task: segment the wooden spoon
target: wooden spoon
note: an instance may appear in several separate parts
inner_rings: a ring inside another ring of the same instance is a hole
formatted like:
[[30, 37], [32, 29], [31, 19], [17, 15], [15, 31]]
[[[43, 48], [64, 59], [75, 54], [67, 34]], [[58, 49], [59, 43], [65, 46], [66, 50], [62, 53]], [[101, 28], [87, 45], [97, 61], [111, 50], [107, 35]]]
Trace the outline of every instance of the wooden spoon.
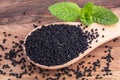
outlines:
[[[73, 64], [81, 59], [86, 55], [96, 48], [104, 43], [109, 41], [115, 38], [120, 37], [120, 20], [118, 23], [111, 25], [106, 26], [95, 23], [94, 23], [85, 29], [83, 29], [83, 31], [88, 30], [86, 31], [91, 31], [91, 29], [98, 29], [97, 33], [98, 32], [99, 33], [99, 37], [97, 39], [93, 40], [91, 44], [90, 43], [91, 48], [88, 48], [82, 55], [80, 52], [80, 55], [72, 60], [68, 62], [61, 65], [51, 66], [47, 66], [36, 63], [31, 60], [30, 59], [27, 55], [28, 60], [37, 66], [42, 68], [49, 69], [58, 69], [66, 67], [72, 64]], [[55, 24], [64, 24], [75, 25], [79, 25], [82, 23], [76, 22], [60, 22], [56, 23], [52, 23]], [[41, 26], [33, 30], [29, 33], [28, 34], [26, 37], [24, 41], [25, 43], [26, 41], [27, 36], [28, 38], [28, 35], [32, 34], [30, 33], [39, 28], [41, 28]], [[25, 52], [26, 55], [26, 51], [25, 47], [23, 47]], [[85, 26], [80, 27], [82, 28]], [[95, 41], [98, 40], [98, 42]], [[48, 23], [47, 25], [49, 25]]]

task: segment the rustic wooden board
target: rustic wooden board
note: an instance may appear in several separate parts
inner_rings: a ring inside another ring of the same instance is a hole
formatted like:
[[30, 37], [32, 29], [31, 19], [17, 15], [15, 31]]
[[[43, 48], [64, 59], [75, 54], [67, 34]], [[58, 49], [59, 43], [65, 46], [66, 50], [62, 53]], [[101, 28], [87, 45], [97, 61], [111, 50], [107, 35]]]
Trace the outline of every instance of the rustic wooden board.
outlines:
[[[50, 23], [48, 22], [52, 23], [50, 22], [60, 21], [56, 19], [54, 17], [49, 14], [51, 13], [49, 13], [47, 8], [54, 3], [64, 1], [71, 1], [77, 3], [81, 8], [87, 1], [88, 3], [88, 0], [48, 0], [50, 1], [42, 0], [31, 0], [27, 1], [23, 0], [0, 0], [0, 24], [3, 24], [1, 25], [6, 24], [4, 25], [9, 24], [22, 24], [26, 23], [37, 22], [39, 20], [43, 21], [41, 22]], [[113, 0], [115, 1], [109, 0], [89, 0], [89, 1], [93, 1], [96, 5], [102, 5], [108, 8], [113, 8], [120, 7], [120, 1], [118, 0]], [[23, 15], [24, 12], [26, 12], [26, 15]]]
[[[0, 40], [0, 44], [1, 44], [7, 47], [8, 49], [4, 51], [0, 50], [0, 54], [4, 56], [6, 51], [7, 53], [12, 47], [12, 41], [18, 42], [20, 40], [24, 40], [25, 37], [27, 33], [31, 31], [34, 27], [33, 28], [33, 24], [41, 25], [46, 23], [50, 23], [60, 21], [51, 16], [50, 14], [47, 10], [47, 7], [52, 4], [56, 2], [57, 2], [57, 0], [43, 1], [45, 0], [31, 0], [27, 1], [21, 0], [4, 0], [6, 1], [0, 0]], [[91, 80], [96, 80], [95, 78], [98, 74], [104, 77], [100, 80], [120, 80], [120, 57], [119, 59], [120, 53], [120, 39], [119, 39], [115, 41], [117, 42], [110, 41], [103, 45], [99, 47], [90, 53], [90, 55], [94, 55], [96, 57], [89, 57], [88, 59], [88, 55], [84, 58], [73, 65], [68, 67], [68, 68], [72, 69], [77, 70], [78, 63], [85, 61], [84, 65], [85, 67], [89, 67], [91, 64], [86, 63], [88, 62], [94, 63], [98, 58], [101, 62], [99, 63], [101, 64], [100, 69], [98, 66], [95, 73], [95, 71], [92, 72], [92, 76], [91, 77], [87, 77], [85, 76], [86, 79]], [[23, 76], [24, 77], [19, 79], [12, 76], [9, 76], [9, 72], [12, 68], [13, 70], [13, 72], [19, 73], [24, 71], [20, 69], [22, 64], [15, 67], [14, 68], [11, 64], [11, 61], [9, 60], [4, 59], [4, 57], [3, 56], [2, 61], [0, 61], [0, 69], [2, 69], [3, 64], [9, 64], [11, 68], [4, 69], [3, 71], [7, 72], [6, 73], [6, 75], [4, 75], [0, 74], [0, 80], [8, 80], [9, 77], [12, 80], [36, 80], [38, 79], [35, 79], [35, 76], [38, 76], [39, 78], [38, 80], [45, 80], [47, 79], [45, 78], [50, 77], [54, 78], [56, 73], [59, 72], [55, 70], [51, 71], [42, 70], [44, 71], [41, 73], [37, 72], [39, 71], [38, 67], [35, 71], [34, 69], [34, 75], [33, 73], [30, 77], [27, 73]], [[106, 61], [101, 59], [101, 57], [107, 55], [107, 53], [104, 53], [104, 50], [106, 50], [105, 45], [111, 46], [113, 48], [111, 54], [114, 58], [114, 59], [110, 64], [110, 68], [112, 71], [113, 75], [103, 76], [104, 72], [101, 71], [101, 70], [105, 65], [106, 67]], [[113, 8], [112, 11], [113, 10], [120, 18], [120, 1], [118, 0], [111, 1], [107, 0], [106, 1], [102, 0], [94, 1], [96, 0], [90, 0], [93, 1], [97, 4], [102, 5], [103, 5], [109, 8]], [[63, 80], [63, 76], [64, 78], [65, 76], [66, 80], [76, 80], [76, 75], [72, 72], [68, 72], [74, 75], [71, 76], [71, 77], [65, 74], [60, 77], [59, 80]], [[86, 0], [77, 0], [73, 2], [77, 2], [80, 6], [83, 6], [84, 3], [88, 1]], [[12, 34], [12, 36], [4, 37], [3, 32], [10, 33]], [[6, 44], [2, 44], [2, 40], [6, 38], [7, 39]], [[44, 74], [42, 73], [49, 73], [49, 76], [42, 78]], [[25, 64], [28, 65], [30, 64], [28, 60]], [[14, 36], [18, 36], [18, 38], [14, 38]], [[41, 23], [38, 23], [39, 20], [41, 20]], [[25, 55], [21, 56], [26, 58], [26, 56]], [[24, 16], [24, 12], [25, 10], [26, 14]], [[77, 79], [80, 80], [84, 77]], [[81, 68], [79, 69], [83, 70], [85, 69]], [[28, 72], [30, 72], [27, 67]], [[71, 0], [66, 0], [69, 1], [73, 1]], [[16, 59], [19, 60], [19, 58]], [[63, 1], [61, 0], [60, 0], [59, 1]], [[108, 3], [109, 1], [109, 5]], [[116, 7], [114, 8], [112, 7]], [[21, 53], [23, 53], [22, 51]]]

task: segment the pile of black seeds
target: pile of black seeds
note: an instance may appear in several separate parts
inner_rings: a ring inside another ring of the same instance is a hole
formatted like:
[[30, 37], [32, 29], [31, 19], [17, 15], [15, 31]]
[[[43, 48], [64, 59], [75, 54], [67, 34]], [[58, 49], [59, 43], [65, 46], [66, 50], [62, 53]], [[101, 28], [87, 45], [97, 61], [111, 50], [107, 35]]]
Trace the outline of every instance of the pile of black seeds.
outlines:
[[76, 57], [78, 57], [80, 53], [83, 53], [86, 49], [87, 51], [88, 46], [88, 42], [87, 38], [88, 36], [83, 32], [81, 28], [78, 28], [78, 26], [72, 25], [59, 24], [61, 25], [54, 24], [56, 25], [41, 26], [43, 27], [40, 29], [38, 29], [31, 33], [32, 34], [28, 36], [26, 40], [25, 44], [27, 55], [28, 57], [29, 55], [30, 59], [36, 63], [37, 63], [48, 66], [60, 65], [65, 63], [75, 58]]

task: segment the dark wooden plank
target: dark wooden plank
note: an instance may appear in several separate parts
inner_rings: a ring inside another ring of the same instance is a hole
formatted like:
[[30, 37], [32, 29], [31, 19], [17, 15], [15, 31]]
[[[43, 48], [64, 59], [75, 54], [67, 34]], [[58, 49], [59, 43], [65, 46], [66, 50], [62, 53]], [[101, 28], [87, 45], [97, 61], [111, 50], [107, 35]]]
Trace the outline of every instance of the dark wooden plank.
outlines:
[[[0, 0], [0, 23], [1, 25], [6, 24], [21, 24], [35, 22], [39, 20], [46, 21], [44, 22], [49, 21], [54, 22], [58, 19], [53, 18], [53, 16], [51, 16], [48, 10], [48, 7], [54, 3], [64, 1], [69, 1], [77, 3], [81, 8], [86, 2], [88, 2], [88, 0], [48, 0], [50, 1], [42, 0]], [[93, 1], [96, 5], [100, 5], [104, 6], [108, 8], [111, 8], [120, 7], [120, 1], [118, 0], [113, 0], [115, 1], [111, 0], [89, 0], [89, 1]], [[24, 16], [24, 11], [27, 14], [25, 15]]]

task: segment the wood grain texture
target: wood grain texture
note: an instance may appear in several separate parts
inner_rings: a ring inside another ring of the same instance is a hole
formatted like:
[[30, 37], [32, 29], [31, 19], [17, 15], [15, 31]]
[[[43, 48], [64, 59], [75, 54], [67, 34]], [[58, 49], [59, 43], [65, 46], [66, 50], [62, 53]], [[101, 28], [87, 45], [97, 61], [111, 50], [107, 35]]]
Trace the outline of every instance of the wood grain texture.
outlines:
[[[53, 22], [58, 21], [60, 20], [55, 19], [53, 16], [52, 17], [48, 11], [48, 7], [54, 3], [64, 1], [71, 1], [77, 3], [81, 8], [87, 1], [88, 3], [88, 0], [48, 0], [50, 1], [42, 0], [27, 0], [29, 1], [23, 0], [0, 0], [0, 24], [21, 24], [35, 22], [39, 20], [50, 23]], [[115, 1], [109, 0], [89, 0], [89, 1], [93, 1], [96, 5], [102, 5], [108, 8], [113, 8], [120, 7], [120, 1], [118, 0], [113, 0]], [[26, 15], [23, 15], [24, 12], [26, 12]]]
[[[75, 2], [79, 4], [79, 6], [83, 6], [88, 0], [50, 0], [49, 1], [43, 0], [0, 0], [0, 44], [1, 44], [4, 37], [2, 33], [5, 32], [10, 33], [13, 35], [10, 37], [6, 37], [7, 41], [6, 44], [3, 45], [9, 48], [8, 49], [6, 52], [10, 50], [13, 44], [12, 45], [12, 41], [18, 42], [20, 40], [24, 40], [24, 39], [28, 32], [30, 32], [33, 28], [33, 24], [41, 25], [47, 23], [49, 23], [58, 22], [59, 20], [50, 15], [50, 14], [47, 9], [49, 5], [50, 5], [59, 1], [71, 1]], [[111, 54], [114, 58], [114, 59], [111, 63], [110, 69], [112, 70], [113, 75], [105, 76], [101, 79], [104, 80], [120, 80], [120, 57], [119, 59], [120, 53], [120, 37], [116, 42], [110, 41], [103, 45], [99, 47], [90, 53], [90, 55], [95, 55], [94, 59], [93, 57], [88, 58], [87, 56], [73, 65], [68, 67], [76, 70], [77, 68], [78, 63], [83, 62], [81, 61], [86, 61], [84, 65], [84, 66], [88, 67], [91, 66], [86, 63], [90, 61], [91, 63], [99, 59], [101, 60], [101, 57], [107, 55], [107, 53], [104, 53], [105, 47], [104, 47], [105, 45], [112, 46], [112, 54]], [[39, 74], [38, 69], [30, 76], [27, 74], [22, 77], [24, 78], [19, 79], [12, 76], [9, 76], [9, 71], [12, 67], [13, 71], [13, 72], [20, 73], [18, 72], [22, 72], [21, 67], [21, 65], [17, 65], [16, 67], [13, 67], [12, 64], [10, 69], [5, 69], [4, 71], [8, 73], [5, 75], [1, 75], [0, 73], [0, 80], [8, 80], [9, 77], [12, 80], [36, 80], [35, 78], [36, 74], [39, 78], [39, 80], [46, 80], [46, 76], [45, 78], [42, 78], [43, 74]], [[120, 1], [118, 0], [89, 0], [95, 2], [95, 4], [100, 5], [102, 5], [109, 8], [113, 8], [112, 10], [120, 17]], [[101, 67], [96, 69], [98, 70], [96, 72], [92, 72], [92, 77], [85, 77], [89, 80], [96, 80], [95, 77], [98, 73], [101, 77], [102, 76], [104, 72], [101, 72], [101, 68], [102, 68], [106, 65], [106, 61], [102, 60], [101, 63]], [[66, 77], [66, 80], [76, 80], [76, 75], [73, 74], [75, 73], [70, 73], [74, 75], [71, 77], [70, 77], [66, 75], [61, 76], [59, 80], [64, 80], [61, 78]], [[3, 58], [1, 62], [0, 60], [0, 69], [1, 69], [3, 64], [11, 64], [11, 61], [7, 60]], [[50, 75], [47, 77], [51, 77], [54, 78], [57, 71], [55, 70], [51, 71], [49, 71]], [[0, 50], [0, 54], [4, 56], [5, 51]], [[25, 65], [29, 65], [30, 64], [28, 60]], [[17, 37], [19, 38], [14, 38], [15, 35], [19, 36]], [[37, 23], [40, 19], [41, 23]], [[26, 13], [24, 16], [23, 13], [26, 12]], [[26, 58], [26, 56], [24, 55], [22, 56]], [[77, 79], [80, 80], [81, 80], [81, 78]], [[42, 72], [46, 72], [45, 70]], [[81, 69], [83, 70], [82, 67]]]

